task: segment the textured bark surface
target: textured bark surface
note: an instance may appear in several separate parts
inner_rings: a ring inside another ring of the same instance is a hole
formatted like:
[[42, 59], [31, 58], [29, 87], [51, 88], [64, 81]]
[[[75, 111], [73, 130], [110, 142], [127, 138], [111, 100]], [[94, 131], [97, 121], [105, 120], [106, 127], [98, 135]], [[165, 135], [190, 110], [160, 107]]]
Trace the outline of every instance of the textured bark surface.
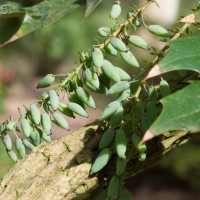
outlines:
[[[70, 135], [68, 135], [57, 141], [55, 141], [49, 144], [44, 143], [33, 150], [33, 152], [28, 155], [26, 159], [18, 162], [2, 180], [0, 188], [0, 200], [47, 200], [70, 200], [93, 199], [100, 187], [107, 184], [107, 181], [104, 176], [113, 174], [115, 170], [115, 159], [112, 160], [106, 170], [100, 173], [98, 177], [89, 175], [92, 159], [96, 156], [98, 143], [101, 135], [103, 132], [104, 124], [91, 124]], [[148, 149], [149, 149], [147, 157], [148, 159], [144, 162], [140, 162], [135, 154], [129, 163], [126, 176], [127, 178], [143, 171], [153, 166], [161, 159], [163, 154], [172, 149], [176, 146], [186, 142], [193, 135], [186, 132], [178, 132], [178, 133], [166, 136], [162, 138], [157, 138], [148, 144]]]
[[26, 159], [17, 163], [4, 178], [1, 183], [0, 194], [0, 199], [3, 200], [19, 199], [24, 200], [30, 199], [31, 200], [42, 199], [46, 200], [77, 199], [86, 199], [96, 190], [99, 185], [97, 177], [88, 177], [89, 172], [93, 155], [93, 149], [97, 146], [99, 136], [96, 136], [96, 131], [99, 126], [92, 125], [81, 129], [73, 134], [64, 137], [58, 141], [55, 141], [49, 144], [44, 143], [34, 149], [32, 153], [28, 155]]

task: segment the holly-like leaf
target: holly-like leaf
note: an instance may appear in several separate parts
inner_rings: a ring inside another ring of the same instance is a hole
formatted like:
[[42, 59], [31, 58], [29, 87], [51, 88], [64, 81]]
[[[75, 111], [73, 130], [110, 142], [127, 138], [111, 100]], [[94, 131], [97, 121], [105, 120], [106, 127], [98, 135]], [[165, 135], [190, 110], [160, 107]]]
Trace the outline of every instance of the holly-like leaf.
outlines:
[[196, 35], [189, 36], [169, 42], [170, 51], [169, 52], [159, 63], [152, 68], [146, 78], [147, 79], [151, 78], [158, 75], [168, 72], [176, 70], [190, 70], [195, 71], [199, 73], [200, 71], [200, 34], [196, 34]]
[[162, 106], [163, 104], [163, 109], [160, 115], [146, 132], [143, 138], [143, 142], [144, 142], [156, 136], [169, 131], [179, 130], [183, 130], [193, 132], [199, 132], [200, 130], [200, 81], [193, 81], [190, 85], [168, 96], [161, 100]]
[[24, 20], [23, 21], [20, 28], [18, 30], [8, 41], [0, 46], [1, 47], [8, 43], [9, 43], [18, 39], [36, 30], [44, 27], [57, 21], [67, 14], [68, 13], [79, 6], [76, 2], [75, 4], [76, 0], [44, 0], [42, 2], [30, 7], [26, 7], [22, 9], [26, 12], [25, 13]]
[[102, 0], [87, 0], [87, 6], [85, 14], [85, 17], [88, 17], [96, 7], [100, 4]]

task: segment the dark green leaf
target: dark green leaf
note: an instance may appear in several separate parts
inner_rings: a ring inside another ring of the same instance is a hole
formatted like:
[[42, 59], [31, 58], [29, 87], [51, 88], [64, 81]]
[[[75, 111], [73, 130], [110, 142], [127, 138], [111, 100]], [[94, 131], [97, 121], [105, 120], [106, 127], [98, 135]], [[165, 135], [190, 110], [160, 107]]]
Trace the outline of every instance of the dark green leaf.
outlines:
[[24, 19], [21, 26], [14, 36], [8, 41], [2, 45], [1, 46], [18, 39], [38, 29], [43, 28], [48, 25], [57, 21], [63, 17], [65, 15], [71, 11], [79, 6], [78, 4], [75, 4], [76, 0], [44, 0], [44, 1], [31, 7], [28, 7], [24, 8], [26, 15], [25, 13]]
[[9, 40], [17, 31], [20, 27], [22, 22], [23, 22], [23, 16], [21, 17], [16, 17], [12, 18], [0, 19], [0, 45]]
[[151, 69], [146, 79], [168, 72], [176, 70], [190, 70], [195, 71], [199, 73], [200, 71], [200, 34], [196, 34], [196, 35], [189, 36], [169, 42], [170, 50], [168, 54], [156, 65]]
[[102, 0], [87, 0], [87, 6], [85, 14], [85, 17], [88, 17], [92, 12], [98, 5], [100, 3], [101, 3]]
[[146, 141], [158, 135], [169, 131], [180, 130], [184, 130], [192, 132], [196, 132], [200, 131], [200, 81], [193, 81], [190, 85], [177, 92], [162, 99], [161, 102], [163, 105], [163, 110], [160, 115], [147, 131], [144, 136], [143, 141]]

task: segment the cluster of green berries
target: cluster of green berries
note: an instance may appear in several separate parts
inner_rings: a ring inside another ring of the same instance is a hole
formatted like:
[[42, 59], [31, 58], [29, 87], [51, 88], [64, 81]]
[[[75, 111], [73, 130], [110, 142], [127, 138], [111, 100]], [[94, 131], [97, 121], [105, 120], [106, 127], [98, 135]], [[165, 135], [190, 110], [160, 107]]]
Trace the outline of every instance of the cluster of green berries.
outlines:
[[[71, 130], [65, 117], [70, 117], [75, 118], [75, 114], [84, 117], [89, 117], [85, 107], [96, 108], [95, 102], [89, 91], [110, 95], [117, 94], [117, 98], [108, 104], [99, 118], [100, 121], [108, 120], [108, 127], [103, 134], [99, 144], [99, 153], [94, 162], [91, 168], [91, 174], [97, 173], [107, 165], [113, 155], [117, 156], [115, 175], [111, 179], [107, 190], [103, 192], [100, 196], [105, 199], [131, 199], [130, 194], [123, 186], [123, 178], [129, 158], [127, 154], [130, 148], [137, 152], [138, 157], [142, 161], [146, 159], [147, 148], [145, 144], [140, 144], [141, 131], [146, 131], [149, 125], [154, 121], [158, 114], [156, 105], [158, 97], [155, 87], [148, 87], [148, 99], [146, 104], [139, 97], [135, 97], [136, 92], [140, 86], [140, 80], [134, 79], [123, 69], [114, 65], [107, 59], [107, 55], [117, 56], [119, 54], [123, 61], [127, 64], [136, 69], [140, 69], [140, 64], [128, 47], [129, 44], [145, 50], [150, 50], [150, 48], [144, 39], [136, 35], [129, 35], [127, 29], [129, 24], [135, 27], [140, 27], [140, 19], [135, 16], [133, 12], [128, 12], [128, 25], [120, 26], [120, 25], [115, 28], [102, 27], [98, 29], [98, 35], [106, 39], [103, 44], [94, 46], [91, 51], [83, 51], [80, 55], [80, 64], [71, 74], [67, 74], [63, 76], [57, 76], [52, 74], [48, 74], [39, 81], [37, 88], [51, 88], [48, 92], [44, 92], [37, 105], [31, 104], [29, 108], [25, 107], [25, 114], [19, 110], [20, 118], [15, 122], [11, 119], [1, 124], [0, 129], [1, 137], [4, 144], [11, 159], [16, 162], [18, 158], [16, 154], [12, 149], [12, 141], [8, 133], [12, 130], [16, 138], [15, 143], [16, 150], [21, 158], [26, 157], [26, 151], [25, 147], [31, 149], [40, 144], [42, 139], [48, 142], [51, 142], [52, 122], [58, 126], [66, 130]], [[124, 106], [132, 97], [136, 98], [131, 111], [132, 132], [129, 136], [124, 129], [125, 122], [124, 117]], [[164, 37], [168, 36], [167, 30], [158, 25], [150, 25], [146, 28], [153, 34]], [[115, 20], [120, 16], [121, 12], [120, 1], [116, 1], [112, 7], [110, 13], [110, 17]], [[170, 94], [169, 86], [166, 81], [162, 79], [160, 83], [160, 93], [162, 97]], [[61, 91], [67, 94], [68, 104], [61, 101], [59, 95]], [[18, 132], [22, 132], [27, 139], [23, 139], [18, 136]], [[43, 107], [43, 112], [37, 107]], [[16, 126], [20, 123], [20, 127]]]

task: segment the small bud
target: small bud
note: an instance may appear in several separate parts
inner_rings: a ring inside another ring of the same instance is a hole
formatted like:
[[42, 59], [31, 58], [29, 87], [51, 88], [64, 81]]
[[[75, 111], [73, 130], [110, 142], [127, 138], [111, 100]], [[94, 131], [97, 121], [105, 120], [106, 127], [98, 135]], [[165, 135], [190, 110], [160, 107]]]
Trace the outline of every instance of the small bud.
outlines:
[[119, 17], [121, 13], [121, 9], [120, 2], [119, 1], [115, 1], [115, 2], [111, 9], [110, 16], [112, 19], [115, 19]]

